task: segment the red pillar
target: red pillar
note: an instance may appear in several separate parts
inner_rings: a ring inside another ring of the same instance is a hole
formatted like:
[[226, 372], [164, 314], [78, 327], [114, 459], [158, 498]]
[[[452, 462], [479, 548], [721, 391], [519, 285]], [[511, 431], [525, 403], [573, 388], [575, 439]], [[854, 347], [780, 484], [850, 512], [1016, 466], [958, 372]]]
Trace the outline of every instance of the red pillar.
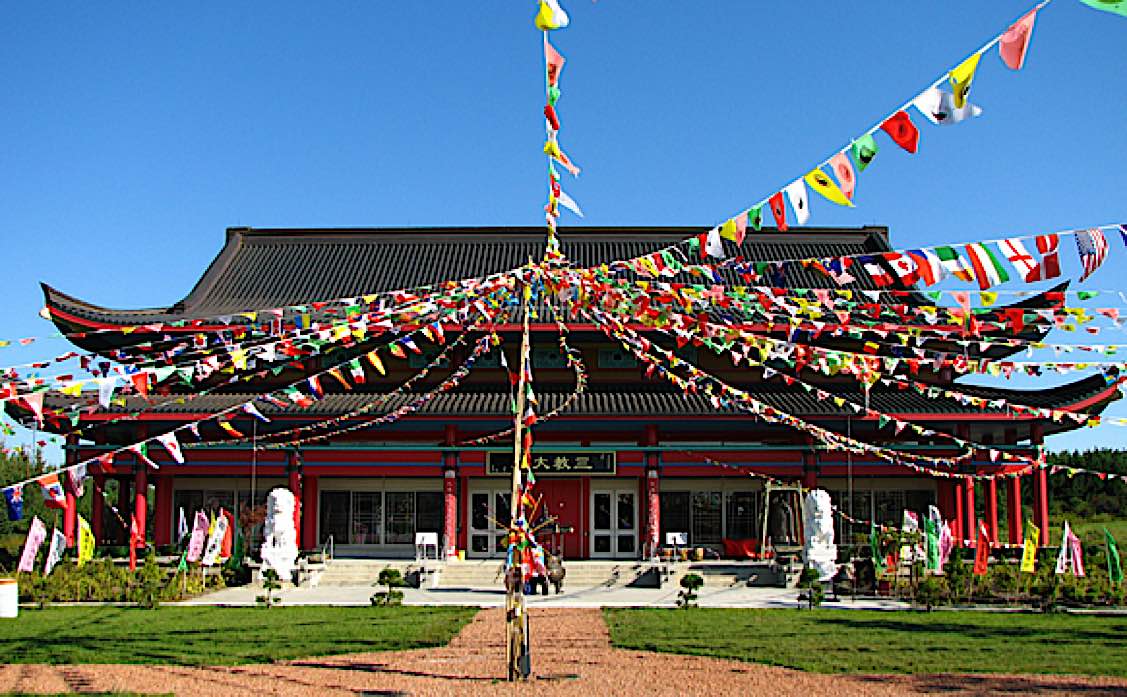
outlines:
[[966, 480], [960, 479], [953, 484], [954, 514], [951, 525], [953, 538], [957, 547], [962, 548], [964, 537], [963, 533], [965, 517], [964, 512]]
[[302, 548], [306, 550], [313, 550], [317, 548], [317, 520], [318, 510], [317, 506], [318, 488], [318, 477], [305, 473], [303, 477], [303, 485], [302, 489], [303, 499], [302, 507], [303, 511], [302, 520]]
[[287, 463], [286, 467], [288, 475], [288, 487], [294, 499], [294, 527], [295, 531], [301, 531], [302, 510], [303, 504], [301, 475], [302, 473], [302, 468], [299, 454], [295, 451], [289, 451], [287, 454]]
[[173, 479], [172, 475], [158, 475], [154, 477], [155, 491], [154, 524], [154, 544], [162, 546], [172, 544], [172, 521], [175, 514], [173, 510]]
[[[643, 547], [643, 555], [656, 556], [660, 545], [660, 507], [659, 456], [658, 452], [647, 452], [645, 456], [646, 496], [646, 505], [647, 517], [646, 532], [647, 536], [646, 543]], [[645, 429], [645, 445], [655, 447], [658, 443], [658, 430], [656, 424], [648, 424]]]
[[803, 471], [802, 486], [806, 489], [815, 489], [818, 485], [818, 476], [817, 453], [812, 450], [803, 452]]
[[964, 508], [966, 517], [964, 524], [964, 537], [969, 540], [969, 545], [974, 546], [977, 535], [977, 518], [975, 500], [976, 487], [974, 479], [966, 479], [964, 488], [965, 498]]
[[985, 511], [988, 534], [993, 545], [999, 545], [998, 520], [998, 504], [997, 479], [989, 479], [986, 485], [986, 509]]
[[[1036, 468], [1033, 473], [1034, 481], [1034, 514], [1035, 524], [1040, 528], [1040, 546], [1049, 546], [1049, 531], [1048, 492], [1047, 471], [1043, 468]], [[1042, 423], [1034, 423], [1031, 427], [1031, 442], [1036, 449], [1043, 445], [1044, 437]]]
[[1023, 523], [1021, 493], [1021, 477], [1012, 477], [1007, 480], [1007, 506], [1008, 538], [1009, 544], [1018, 544], [1022, 543]]
[[[457, 469], [457, 453], [450, 451], [445, 451], [442, 456], [443, 466], [443, 495], [444, 507], [442, 545], [443, 557], [447, 559], [455, 559], [457, 554], [458, 488]], [[455, 425], [449, 424], [445, 426], [444, 438], [446, 446], [453, 446], [457, 441], [457, 433]]]
[[100, 544], [103, 542], [105, 533], [104, 528], [104, 521], [105, 503], [104, 499], [105, 475], [100, 472], [92, 472], [93, 489], [92, 493], [91, 524], [92, 531], [96, 544]]
[[135, 466], [134, 485], [134, 507], [133, 514], [135, 518], [139, 537], [136, 546], [140, 548], [145, 546], [147, 539], [147, 521], [148, 505], [147, 501], [148, 479], [147, 464], [138, 461]]
[[[130, 480], [128, 477], [118, 477], [118, 483], [117, 512], [119, 517], [124, 521], [124, 528], [118, 532], [118, 537], [117, 542], [121, 545], [128, 545], [128, 540], [131, 511]], [[121, 527], [121, 521], [117, 524]]]

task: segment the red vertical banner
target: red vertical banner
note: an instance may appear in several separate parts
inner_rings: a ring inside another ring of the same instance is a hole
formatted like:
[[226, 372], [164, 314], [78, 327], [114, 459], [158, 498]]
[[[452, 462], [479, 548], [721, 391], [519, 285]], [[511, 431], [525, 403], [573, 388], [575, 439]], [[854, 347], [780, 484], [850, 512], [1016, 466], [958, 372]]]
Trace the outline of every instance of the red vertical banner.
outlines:
[[647, 536], [650, 549], [645, 551], [650, 554], [655, 554], [660, 543], [659, 537], [660, 531], [660, 506], [658, 473], [656, 469], [651, 469], [646, 472], [647, 512]]
[[444, 537], [443, 542], [444, 556], [449, 559], [455, 557], [457, 553], [457, 483], [456, 472], [450, 467], [444, 471], [443, 489], [444, 497], [444, 514], [443, 525]]
[[973, 573], [980, 576], [987, 574], [988, 563], [991, 547], [989, 535], [986, 529], [985, 523], [980, 521], [978, 527], [978, 531], [976, 543], [976, 552]]

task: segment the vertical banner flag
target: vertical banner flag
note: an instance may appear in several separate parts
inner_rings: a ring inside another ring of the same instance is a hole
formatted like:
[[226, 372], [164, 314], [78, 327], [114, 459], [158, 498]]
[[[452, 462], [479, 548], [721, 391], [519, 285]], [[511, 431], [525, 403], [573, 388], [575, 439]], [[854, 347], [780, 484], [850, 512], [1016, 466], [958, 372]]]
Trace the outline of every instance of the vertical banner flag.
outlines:
[[62, 558], [66, 545], [66, 535], [57, 528], [53, 528], [52, 537], [44, 567], [44, 575], [50, 575], [53, 569]]
[[1105, 527], [1104, 529], [1105, 537], [1106, 553], [1108, 564], [1109, 579], [1112, 583], [1119, 584], [1123, 583], [1123, 573], [1121, 565], [1120, 557], [1115, 539]]
[[802, 179], [797, 179], [790, 184], [785, 188], [785, 192], [790, 203], [795, 212], [796, 222], [800, 225], [805, 225], [809, 219], [809, 207], [808, 196], [806, 186]]
[[1024, 573], [1035, 573], [1035, 569], [1038, 546], [1039, 535], [1040, 529], [1031, 521], [1027, 521], [1025, 531], [1025, 537], [1023, 545], [1023, 553], [1021, 562], [1020, 571]]
[[988, 568], [988, 562], [991, 550], [989, 536], [985, 525], [983, 521], [979, 521], [978, 533], [977, 534], [975, 560], [973, 570], [973, 575], [986, 575]]
[[25, 544], [17, 569], [17, 571], [28, 573], [33, 571], [35, 559], [39, 549], [46, 536], [46, 528], [43, 522], [36, 515], [32, 520]]
[[786, 211], [782, 192], [777, 192], [769, 198], [769, 203], [778, 231], [787, 231], [788, 227], [786, 217]]
[[880, 535], [879, 530], [876, 525], [872, 522], [870, 536], [870, 549], [876, 575], [880, 575], [884, 573], [885, 568], [883, 555], [880, 552]]
[[926, 550], [926, 568], [934, 572], [941, 571], [940, 535], [939, 530], [940, 522], [930, 515], [925, 522], [926, 541], [927, 545]]
[[192, 531], [188, 547], [187, 558], [189, 562], [197, 562], [201, 559], [203, 552], [208, 529], [208, 519], [206, 514], [202, 511], [197, 511], [195, 515]]
[[95, 539], [89, 524], [82, 516], [77, 516], [78, 530], [78, 548], [77, 563], [80, 568], [87, 562], [93, 559], [93, 555], [95, 546]]
[[228, 520], [226, 516], [222, 515], [217, 517], [211, 533], [208, 538], [202, 561], [202, 566], [211, 566], [217, 564], [228, 526]]
[[177, 542], [182, 544], [184, 538], [190, 533], [185, 513], [184, 508], [180, 506], [179, 511], [177, 537]]
[[950, 555], [951, 550], [954, 548], [954, 538], [948, 521], [943, 521], [940, 531], [940, 567], [945, 565]]
[[23, 511], [23, 485], [16, 485], [3, 489], [3, 492], [9, 521], [18, 521], [22, 519]]

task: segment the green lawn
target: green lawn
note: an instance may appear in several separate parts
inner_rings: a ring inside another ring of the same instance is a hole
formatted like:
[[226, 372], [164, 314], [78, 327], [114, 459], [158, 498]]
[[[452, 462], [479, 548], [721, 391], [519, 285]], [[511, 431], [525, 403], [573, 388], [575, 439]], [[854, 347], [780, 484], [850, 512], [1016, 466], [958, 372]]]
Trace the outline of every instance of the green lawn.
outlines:
[[720, 657], [826, 673], [855, 672], [868, 673], [996, 672], [1089, 674], [1127, 676], [1127, 617], [1104, 617], [975, 612], [891, 612], [846, 610], [610, 609], [604, 610], [614, 647]]
[[366, 607], [293, 607], [269, 608], [163, 607], [156, 610], [109, 607], [57, 607], [40, 610], [21, 610], [18, 620], [0, 620], [0, 656], [7, 663], [155, 663], [196, 665], [257, 663], [319, 655], [406, 649], [443, 645], [472, 618], [476, 609], [452, 607], [431, 608], [415, 607], [378, 608]]

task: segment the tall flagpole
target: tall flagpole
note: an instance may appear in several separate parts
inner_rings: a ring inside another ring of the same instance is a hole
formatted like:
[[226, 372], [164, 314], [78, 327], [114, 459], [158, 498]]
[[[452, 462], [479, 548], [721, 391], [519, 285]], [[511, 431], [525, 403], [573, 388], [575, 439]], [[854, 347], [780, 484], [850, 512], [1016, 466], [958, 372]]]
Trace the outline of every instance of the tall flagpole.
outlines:
[[524, 413], [526, 409], [526, 400], [530, 334], [529, 329], [530, 320], [529, 301], [531, 293], [530, 279], [524, 279], [521, 284], [522, 339], [520, 349], [517, 390], [514, 413], [514, 438], [511, 489], [508, 549], [510, 556], [506, 573], [506, 612], [508, 681], [529, 677], [531, 666], [528, 650], [529, 638], [524, 593], [524, 583], [519, 549], [515, 543], [518, 519], [522, 516], [521, 494], [522, 490]]

